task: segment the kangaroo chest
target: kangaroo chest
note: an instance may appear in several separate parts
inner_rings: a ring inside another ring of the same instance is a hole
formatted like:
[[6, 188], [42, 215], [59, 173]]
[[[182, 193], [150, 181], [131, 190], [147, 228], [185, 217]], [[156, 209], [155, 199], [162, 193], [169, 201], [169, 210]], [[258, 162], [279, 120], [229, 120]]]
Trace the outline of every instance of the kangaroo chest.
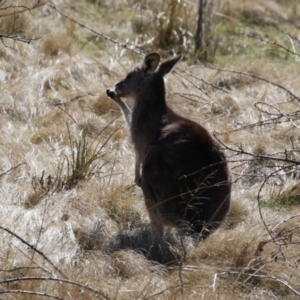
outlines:
[[155, 143], [158, 139], [160, 134], [161, 128], [161, 117], [156, 114], [151, 114], [151, 112], [146, 113], [142, 115], [141, 114], [135, 115], [133, 110], [131, 125], [130, 128], [131, 138], [134, 145], [135, 149], [139, 154], [143, 156], [146, 152], [149, 146]]

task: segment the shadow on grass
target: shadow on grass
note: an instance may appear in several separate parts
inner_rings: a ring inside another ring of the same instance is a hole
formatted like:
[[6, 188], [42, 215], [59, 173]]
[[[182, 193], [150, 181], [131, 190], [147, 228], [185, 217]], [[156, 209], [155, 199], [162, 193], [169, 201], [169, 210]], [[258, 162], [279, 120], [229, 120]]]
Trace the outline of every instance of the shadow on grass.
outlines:
[[105, 252], [108, 254], [121, 250], [129, 249], [143, 255], [148, 259], [161, 264], [168, 265], [172, 265], [177, 263], [181, 260], [183, 255], [183, 251], [179, 249], [180, 245], [179, 241], [170, 233], [166, 233], [164, 239], [163, 243], [158, 247], [153, 247], [152, 244], [151, 234], [151, 230], [150, 226], [145, 226], [145, 227], [138, 229], [122, 232], [117, 235], [109, 242], [105, 248]]

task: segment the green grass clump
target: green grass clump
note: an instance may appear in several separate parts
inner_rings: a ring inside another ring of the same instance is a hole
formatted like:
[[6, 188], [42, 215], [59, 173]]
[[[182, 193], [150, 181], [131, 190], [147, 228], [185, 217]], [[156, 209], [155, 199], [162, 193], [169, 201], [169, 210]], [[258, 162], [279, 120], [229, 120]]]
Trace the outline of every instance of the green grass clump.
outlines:
[[95, 147], [92, 146], [95, 140], [90, 143], [87, 137], [86, 131], [87, 130], [83, 129], [78, 139], [73, 139], [70, 130], [69, 126], [67, 125], [69, 139], [71, 152], [71, 157], [66, 156], [62, 163], [61, 170], [66, 163], [67, 170], [66, 181], [66, 187], [70, 189], [76, 185], [80, 181], [88, 180], [97, 173], [99, 173], [104, 164], [100, 165], [100, 161], [103, 156], [102, 150], [106, 143], [102, 144], [97, 141]]
[[263, 206], [271, 208], [281, 207], [288, 208], [292, 208], [295, 206], [299, 206], [300, 204], [300, 184], [296, 184], [284, 191], [279, 193], [279, 194], [268, 201], [263, 201]]

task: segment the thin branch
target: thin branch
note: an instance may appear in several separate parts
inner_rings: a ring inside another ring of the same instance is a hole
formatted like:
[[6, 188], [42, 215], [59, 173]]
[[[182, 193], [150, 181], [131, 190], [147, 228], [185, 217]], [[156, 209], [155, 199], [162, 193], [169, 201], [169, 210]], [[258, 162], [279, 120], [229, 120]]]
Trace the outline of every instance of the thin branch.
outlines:
[[79, 99], [84, 97], [93, 96], [93, 97], [96, 96], [95, 94], [91, 93], [86, 93], [88, 94], [78, 95], [66, 101], [62, 101], [59, 99], [55, 99], [52, 104], [49, 105], [52, 106], [56, 106], [65, 105], [69, 103], [69, 102], [73, 102]]
[[[229, 92], [221, 87], [218, 86], [214, 84], [208, 82], [202, 78], [199, 77], [186, 71], [182, 70], [177, 67], [176, 66], [175, 70], [179, 70], [181, 72], [185, 75], [192, 77], [194, 79], [199, 80], [203, 83], [207, 85], [212, 87], [213, 88], [221, 91], [228, 94]], [[178, 74], [178, 72], [174, 72], [176, 73]], [[182, 74], [179, 74], [180, 75], [182, 76]]]
[[[43, 267], [36, 262], [34, 261], [32, 261], [32, 264], [36, 265], [37, 267], [38, 268], [44, 272], [48, 275], [52, 276], [56, 276], [52, 274], [54, 273], [50, 271], [52, 270], [49, 270], [44, 267]], [[19, 246], [14, 243], [11, 243], [23, 256], [29, 260], [31, 260], [30, 254], [28, 254], [28, 252], [23, 251]], [[34, 266], [33, 268], [35, 268]]]
[[[255, 105], [256, 108], [260, 111], [264, 113], [269, 115], [273, 115], [283, 117], [285, 117], [295, 128], [300, 129], [297, 124], [296, 125], [290, 116], [299, 118], [300, 117], [299, 110], [293, 112], [289, 114], [285, 114], [278, 108], [274, 105], [273, 105], [266, 103], [260, 102], [256, 102]], [[266, 110], [263, 110], [259, 105], [263, 106], [267, 106], [275, 110], [278, 113], [272, 113]]]
[[105, 294], [104, 292], [96, 290], [88, 286], [87, 284], [85, 285], [69, 280], [60, 278], [46, 277], [20, 277], [16, 278], [13, 278], [0, 281], [0, 284], [8, 284], [13, 282], [26, 281], [52, 281], [57, 282], [61, 284], [62, 283], [73, 285], [84, 289], [99, 295], [105, 299], [110, 300], [110, 297]]
[[26, 164], [26, 162], [25, 162], [18, 164], [18, 165], [11, 168], [3, 173], [0, 174], [0, 178], [5, 175], [21, 166], [22, 165]]
[[30, 248], [34, 251], [36, 252], [46, 260], [54, 269], [55, 270], [64, 277], [66, 277], [54, 264], [44, 253], [37, 249], [32, 245], [27, 242], [22, 238], [18, 235], [10, 230], [1, 226], [0, 225], [0, 229], [1, 229], [7, 232], [19, 240]]
[[14, 9], [16, 9], [21, 8], [22, 10], [12, 12], [14, 13], [2, 14], [0, 16], [1, 18], [7, 16], [18, 14], [28, 11], [34, 10], [36, 8], [40, 6], [45, 5], [45, 3], [41, 3], [40, 4], [41, 0], [37, 0], [36, 3], [31, 6], [31, 7], [23, 5], [10, 5], [5, 7], [1, 7], [1, 6], [5, 4], [4, 2], [2, 5], [0, 3], [0, 7], [0, 11], [2, 11], [13, 8]]
[[300, 101], [300, 97], [296, 95], [289, 90], [283, 86], [277, 83], [275, 83], [271, 81], [252, 73], [245, 72], [233, 70], [223, 69], [224, 68], [215, 67], [207, 65], [195, 65], [195, 67], [199, 67], [211, 69], [224, 72], [236, 74], [253, 78], [260, 80], [276, 87], [283, 90], [292, 97], [299, 101]]
[[298, 218], [300, 217], [300, 214], [296, 215], [294, 215], [290, 217], [289, 217], [286, 219], [280, 222], [273, 228], [272, 227], [272, 231], [274, 231], [281, 225], [293, 219]]
[[91, 32], [97, 36], [116, 45], [117, 46], [131, 51], [140, 55], [143, 54], [143, 55], [147, 53], [147, 51], [141, 47], [138, 46], [133, 44], [125, 43], [121, 43], [114, 39], [104, 34], [97, 31], [82, 23], [67, 15], [60, 10], [54, 5], [52, 4], [48, 4], [49, 6], [60, 14], [67, 19], [73, 22], [83, 28]]
[[300, 55], [293, 51], [280, 44], [276, 42], [261, 38], [254, 34], [238, 33], [240, 32], [231, 31], [231, 33], [233, 33], [237, 35], [243, 35], [260, 41], [265, 43], [273, 45], [284, 50], [289, 53], [294, 55], [295, 56], [299, 59], [300, 57]]
[[39, 267], [29, 267], [25, 266], [27, 267], [19, 267], [8, 269], [0, 269], [0, 272], [14, 272], [24, 270], [38, 270], [41, 268]]
[[260, 203], [261, 197], [261, 193], [264, 187], [270, 178], [274, 176], [277, 173], [286, 168], [286, 166], [284, 166], [284, 167], [277, 169], [266, 177], [260, 187], [257, 194], [257, 201], [259, 213], [261, 219], [269, 235], [274, 243], [275, 244], [277, 244], [275, 238], [272, 233], [265, 221], [263, 216]]
[[[198, 95], [189, 93], [172, 92], [167, 93], [170, 95], [177, 95], [185, 99], [190, 101], [199, 103], [206, 104], [208, 103], [208, 100]], [[202, 101], [194, 99], [194, 98], [198, 98], [202, 100]]]
[[16, 41], [18, 41], [29, 44], [30, 44], [32, 40], [33, 41], [41, 39], [41, 37], [33, 38], [27, 38], [22, 36], [16, 35], [12, 35], [11, 33], [6, 35], [0, 34], [0, 40], [1, 40], [5, 47], [9, 47], [4, 43], [3, 39], [5, 38], [6, 39], [10, 39]]
[[270, 279], [281, 284], [285, 286], [298, 296], [300, 296], [300, 291], [299, 291], [294, 288], [287, 282], [274, 276], [261, 275], [257, 274], [242, 273], [237, 271], [227, 271], [229, 272], [216, 273], [214, 276], [214, 281], [212, 286], [211, 286], [214, 291], [215, 289], [217, 278], [218, 276], [227, 275], [243, 275], [251, 278], [252, 277], [264, 279]]
[[[191, 80], [186, 77], [182, 77], [185, 78], [183, 79], [189, 82], [191, 84], [197, 89], [199, 90], [204, 94], [211, 99], [212, 98], [208, 95], [207, 91], [206, 91], [196, 84]], [[179, 74], [175, 71], [173, 72], [181, 76], [183, 75]]]
[[[245, 151], [243, 148], [239, 147], [236, 145], [238, 148], [239, 149], [235, 149], [226, 145], [217, 137], [218, 133], [214, 133], [214, 136], [222, 146], [226, 149], [239, 154], [243, 154], [257, 158], [262, 159], [271, 160], [281, 162], [289, 163], [293, 164], [289, 166], [285, 166], [285, 168], [288, 168], [295, 165], [300, 165], [300, 161], [289, 159], [287, 157], [283, 158], [275, 157], [277, 156], [268, 155], [256, 154], [249, 152]], [[287, 151], [283, 152], [286, 153], [286, 152]]]
[[63, 298], [53, 295], [45, 293], [39, 292], [30, 291], [24, 290], [13, 290], [7, 289], [9, 290], [4, 290], [0, 291], [0, 294], [23, 294], [39, 296], [46, 297], [54, 299], [63, 300], [65, 300], [65, 298]]
[[[0, 34], [0, 39], [2, 43], [5, 47], [12, 48], [5, 44], [4, 39], [10, 39], [16, 41], [18, 41], [29, 44], [31, 43], [31, 41], [40, 39], [42, 37], [32, 38], [34, 37], [28, 38], [20, 35], [16, 35], [14, 34], [17, 29], [19, 29], [20, 28], [15, 28], [15, 24], [19, 14], [27, 11], [31, 13], [31, 11], [38, 7], [42, 5], [44, 5], [44, 3], [40, 3], [40, 0], [37, 0], [36, 3], [31, 6], [31, 7], [23, 5], [11, 5], [3, 7], [2, 7], [5, 3], [5, 2], [1, 4], [0, 11], [10, 10], [8, 9], [14, 9], [14, 11], [6, 14], [1, 14], [0, 17], [1, 18], [9, 16], [14, 16], [13, 27], [10, 32], [11, 33], [4, 34]], [[20, 10], [15, 10], [17, 9], [22, 9]]]
[[298, 42], [298, 43], [300, 42], [298, 38], [292, 36], [292, 35], [285, 32], [276, 26], [276, 25], [271, 24], [269, 25], [273, 27], [281, 33], [285, 35], [286, 35], [290, 42], [292, 46], [293, 52], [295, 52], [295, 58], [296, 62], [300, 63], [300, 58], [298, 54], [296, 54], [296, 50], [295, 48], [294, 41]]

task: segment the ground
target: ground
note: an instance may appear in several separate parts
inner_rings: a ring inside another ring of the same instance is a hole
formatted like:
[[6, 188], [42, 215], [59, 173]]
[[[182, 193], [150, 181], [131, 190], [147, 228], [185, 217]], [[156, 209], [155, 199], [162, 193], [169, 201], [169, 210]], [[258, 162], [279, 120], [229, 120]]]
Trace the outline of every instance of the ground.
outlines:
[[[6, 1], [1, 3], [0, 80], [0, 229], [1, 240], [0, 253], [1, 299], [208, 299], [298, 299], [300, 295], [299, 263], [300, 259], [300, 200], [299, 191], [300, 139], [299, 30], [300, 1], [268, 0], [218, 1], [212, 9], [210, 39], [206, 59], [194, 52], [193, 39], [196, 23], [197, 1], [149, 1], [135, 0], [115, 1], [77, 0], [29, 1]], [[134, 154], [125, 122], [116, 104], [106, 97], [106, 90], [120, 80], [150, 51], [157, 51], [165, 58], [181, 53], [185, 56], [166, 79], [168, 104], [178, 113], [203, 125], [223, 144], [233, 176], [232, 208], [225, 224], [198, 246], [190, 238], [180, 239], [172, 229], [167, 232], [161, 258], [153, 261], [146, 255], [151, 243], [149, 223], [140, 188], [134, 185]]]

